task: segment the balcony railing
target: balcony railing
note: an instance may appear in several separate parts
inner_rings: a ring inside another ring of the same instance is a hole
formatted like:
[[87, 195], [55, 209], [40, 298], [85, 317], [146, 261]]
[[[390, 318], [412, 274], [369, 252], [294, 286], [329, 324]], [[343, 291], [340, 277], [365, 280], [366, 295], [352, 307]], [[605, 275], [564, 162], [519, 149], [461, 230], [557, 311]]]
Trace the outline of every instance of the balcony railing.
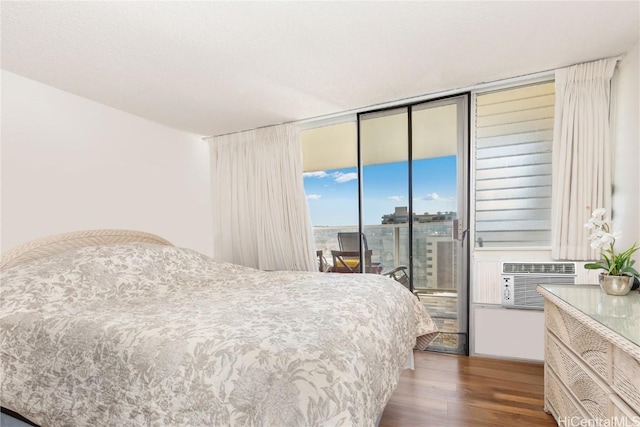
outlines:
[[[427, 292], [438, 290], [450, 292], [456, 292], [457, 272], [457, 244], [451, 238], [452, 222], [438, 222], [436, 223], [421, 223], [413, 225], [413, 282], [415, 290]], [[365, 226], [363, 230], [367, 238], [368, 248], [372, 250], [372, 262], [382, 263], [385, 269], [391, 269], [400, 265], [409, 265], [408, 224], [382, 224], [378, 225]], [[358, 226], [323, 226], [314, 228], [315, 248], [322, 251], [326, 259], [331, 263], [331, 250], [339, 250], [337, 236], [338, 232], [358, 232]]]

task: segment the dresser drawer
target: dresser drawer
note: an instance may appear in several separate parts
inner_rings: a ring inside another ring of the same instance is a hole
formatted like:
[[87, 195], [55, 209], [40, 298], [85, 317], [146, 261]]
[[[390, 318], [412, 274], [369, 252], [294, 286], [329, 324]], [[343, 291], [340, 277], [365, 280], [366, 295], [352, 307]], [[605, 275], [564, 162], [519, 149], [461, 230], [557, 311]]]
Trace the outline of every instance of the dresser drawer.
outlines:
[[602, 385], [601, 380], [597, 379], [594, 374], [590, 375], [580, 361], [561, 345], [552, 334], [547, 333], [547, 343], [545, 353], [545, 360], [548, 366], [558, 378], [574, 396], [587, 413], [591, 419], [604, 419], [608, 417], [608, 409], [609, 401], [606, 386]]
[[601, 336], [550, 302], [545, 301], [545, 321], [547, 328], [551, 331], [601, 377], [606, 383], [609, 379], [608, 368], [608, 364], [610, 352], [610, 344]]
[[640, 362], [624, 351], [616, 347], [613, 351], [613, 377], [612, 386], [622, 399], [636, 412], [640, 412]]
[[568, 392], [564, 388], [554, 373], [547, 367], [545, 367], [544, 376], [545, 374], [545, 397], [553, 413], [556, 417], [557, 421], [565, 419], [570, 419], [576, 417], [579, 419], [584, 419], [583, 415]]
[[634, 411], [619, 398], [616, 396], [612, 395], [610, 396], [611, 402], [611, 415], [612, 421], [610, 425], [615, 426], [617, 425], [627, 427], [640, 427], [640, 415]]

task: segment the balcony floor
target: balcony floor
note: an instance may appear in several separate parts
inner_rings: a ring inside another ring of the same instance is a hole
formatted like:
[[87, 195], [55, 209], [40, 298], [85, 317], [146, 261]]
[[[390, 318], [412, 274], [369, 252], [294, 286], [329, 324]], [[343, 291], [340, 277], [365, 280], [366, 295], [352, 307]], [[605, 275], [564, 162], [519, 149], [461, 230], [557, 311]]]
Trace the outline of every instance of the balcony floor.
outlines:
[[441, 333], [428, 348], [431, 350], [451, 352], [459, 352], [458, 327], [458, 317], [457, 313], [458, 307], [458, 301], [456, 293], [447, 293], [443, 295], [439, 295], [431, 293], [418, 293], [422, 303], [438, 327]]

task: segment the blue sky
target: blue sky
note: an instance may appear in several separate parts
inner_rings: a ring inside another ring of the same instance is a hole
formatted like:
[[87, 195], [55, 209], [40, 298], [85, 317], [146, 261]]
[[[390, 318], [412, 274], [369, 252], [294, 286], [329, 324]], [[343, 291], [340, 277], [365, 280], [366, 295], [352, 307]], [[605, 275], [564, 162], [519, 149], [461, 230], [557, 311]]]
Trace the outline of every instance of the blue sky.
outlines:
[[[358, 185], [356, 168], [343, 169], [314, 172], [304, 174], [304, 186], [313, 226], [341, 226], [358, 224]], [[393, 213], [396, 206], [408, 206], [407, 161], [379, 165], [365, 166], [363, 172], [363, 187], [364, 221], [366, 225], [380, 224], [383, 215]], [[456, 156], [416, 160], [413, 164], [414, 185], [413, 183], [414, 211], [420, 213], [456, 210]]]

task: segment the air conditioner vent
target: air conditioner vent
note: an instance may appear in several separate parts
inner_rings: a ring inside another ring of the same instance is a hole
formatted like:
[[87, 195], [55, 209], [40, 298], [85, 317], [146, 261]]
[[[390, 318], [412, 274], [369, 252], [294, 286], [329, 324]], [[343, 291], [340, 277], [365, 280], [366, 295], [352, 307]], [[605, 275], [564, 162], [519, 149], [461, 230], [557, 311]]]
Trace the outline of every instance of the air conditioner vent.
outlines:
[[503, 274], [540, 274], [563, 275], [575, 275], [575, 263], [521, 263], [505, 262], [502, 266], [502, 270]]
[[501, 289], [502, 295], [502, 306], [508, 308], [517, 308], [542, 310], [544, 306], [544, 300], [536, 291], [537, 285], [571, 285], [575, 284], [576, 275], [575, 272], [575, 263], [548, 263], [504, 262], [502, 265]]

